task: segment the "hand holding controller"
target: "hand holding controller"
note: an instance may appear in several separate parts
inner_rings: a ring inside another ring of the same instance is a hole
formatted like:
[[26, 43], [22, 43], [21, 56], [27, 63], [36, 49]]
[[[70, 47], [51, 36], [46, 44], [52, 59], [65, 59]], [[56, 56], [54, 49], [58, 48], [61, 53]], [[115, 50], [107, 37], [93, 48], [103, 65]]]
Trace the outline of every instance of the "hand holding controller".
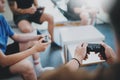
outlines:
[[41, 42], [44, 43], [45, 43], [49, 41], [49, 39], [50, 39], [48, 35], [47, 35], [43, 38], [45, 39]]
[[107, 59], [105, 53], [105, 49], [102, 45], [98, 44], [88, 44], [87, 49], [87, 53], [91, 52], [95, 52], [96, 53], [100, 52], [100, 53], [104, 60], [105, 59], [106, 60]]

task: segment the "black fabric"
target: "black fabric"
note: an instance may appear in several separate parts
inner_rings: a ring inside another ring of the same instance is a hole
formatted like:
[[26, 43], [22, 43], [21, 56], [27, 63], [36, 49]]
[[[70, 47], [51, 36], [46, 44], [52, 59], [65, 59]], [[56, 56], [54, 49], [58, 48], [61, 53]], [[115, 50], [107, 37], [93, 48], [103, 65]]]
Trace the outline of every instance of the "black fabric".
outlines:
[[[76, 21], [80, 20], [80, 18], [79, 14], [75, 14], [73, 11], [73, 7], [74, 9], [73, 4], [74, 6], [73, 1], [75, 4], [75, 1], [73, 0], [69, 0], [69, 2], [67, 4], [67, 11], [63, 10], [62, 8], [58, 7], [59, 5], [57, 3], [58, 0], [51, 0], [54, 5], [57, 6], [58, 10], [70, 21]], [[71, 5], [72, 5], [72, 6], [71, 7]]]
[[43, 13], [44, 12], [36, 11], [35, 14], [14, 14], [14, 21], [17, 26], [18, 24], [21, 20], [26, 20], [30, 22], [34, 22], [40, 24], [43, 22], [40, 22], [40, 19]]
[[16, 0], [18, 8], [22, 8], [23, 9], [32, 7], [32, 5], [34, 2], [34, 0]]
[[70, 21], [76, 21], [80, 20], [80, 18], [79, 14], [74, 14], [76, 13], [72, 14], [74, 13], [69, 13], [69, 12], [62, 9], [58, 7], [58, 8], [63, 15]]
[[[40, 24], [43, 22], [40, 22], [41, 14], [42, 16], [43, 12], [37, 11], [36, 10], [35, 14], [15, 14], [13, 15], [14, 19], [14, 22], [17, 26], [18, 24], [21, 20], [26, 20], [30, 22], [34, 22]], [[34, 5], [34, 0], [12, 0], [15, 1], [16, 1], [18, 8], [25, 9], [32, 7], [33, 3]], [[11, 2], [9, 1], [13, 2], [11, 0], [8, 1]]]
[[9, 78], [15, 75], [16, 74], [12, 74], [9, 70], [9, 66], [7, 67], [1, 67], [0, 65], [0, 79], [7, 78]]
[[[0, 79], [4, 78], [8, 78], [13, 76], [17, 74], [12, 74], [9, 69], [9, 66], [5, 67], [0, 66]], [[7, 46], [7, 49], [5, 55], [8, 55], [19, 52], [19, 46], [18, 42], [15, 42]]]
[[19, 52], [19, 43], [17, 42], [15, 42], [7, 46], [7, 51], [6, 49], [5, 55], [8, 55], [13, 54]]

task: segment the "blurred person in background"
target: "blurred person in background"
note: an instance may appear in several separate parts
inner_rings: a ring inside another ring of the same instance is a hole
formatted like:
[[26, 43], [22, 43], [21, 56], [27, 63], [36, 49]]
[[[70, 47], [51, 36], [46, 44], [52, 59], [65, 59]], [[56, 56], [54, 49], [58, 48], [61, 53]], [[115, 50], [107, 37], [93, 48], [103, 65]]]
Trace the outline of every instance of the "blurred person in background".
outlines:
[[69, 0], [67, 3], [67, 12], [71, 14], [72, 16], [73, 14], [74, 20], [80, 20], [81, 24], [83, 25], [87, 25], [92, 24], [93, 25], [95, 21], [97, 12], [98, 11], [93, 8], [89, 6], [87, 6], [86, 2], [83, 0]]

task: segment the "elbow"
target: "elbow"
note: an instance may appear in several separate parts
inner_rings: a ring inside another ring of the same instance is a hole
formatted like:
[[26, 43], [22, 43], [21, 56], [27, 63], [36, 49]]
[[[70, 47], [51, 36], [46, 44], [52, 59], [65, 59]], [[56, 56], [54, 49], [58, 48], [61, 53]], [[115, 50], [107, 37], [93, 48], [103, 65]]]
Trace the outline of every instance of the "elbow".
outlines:
[[5, 58], [2, 58], [0, 61], [0, 65], [1, 67], [5, 67], [8, 66], [8, 63]]
[[6, 63], [1, 61], [0, 64], [1, 67], [5, 67], [8, 66]]

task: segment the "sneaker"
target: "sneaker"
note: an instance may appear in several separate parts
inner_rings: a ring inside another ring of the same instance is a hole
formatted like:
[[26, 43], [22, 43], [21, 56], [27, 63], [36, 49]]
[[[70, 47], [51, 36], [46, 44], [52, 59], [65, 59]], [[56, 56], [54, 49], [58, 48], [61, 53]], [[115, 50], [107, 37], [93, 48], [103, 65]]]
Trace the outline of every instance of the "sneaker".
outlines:
[[61, 50], [62, 47], [54, 42], [52, 42], [51, 45], [51, 47], [60, 48]]
[[51, 70], [54, 70], [56, 68], [52, 67], [45, 67], [44, 69], [43, 67], [43, 72]]
[[37, 35], [41, 35], [42, 34], [40, 30], [38, 28], [37, 30]]

